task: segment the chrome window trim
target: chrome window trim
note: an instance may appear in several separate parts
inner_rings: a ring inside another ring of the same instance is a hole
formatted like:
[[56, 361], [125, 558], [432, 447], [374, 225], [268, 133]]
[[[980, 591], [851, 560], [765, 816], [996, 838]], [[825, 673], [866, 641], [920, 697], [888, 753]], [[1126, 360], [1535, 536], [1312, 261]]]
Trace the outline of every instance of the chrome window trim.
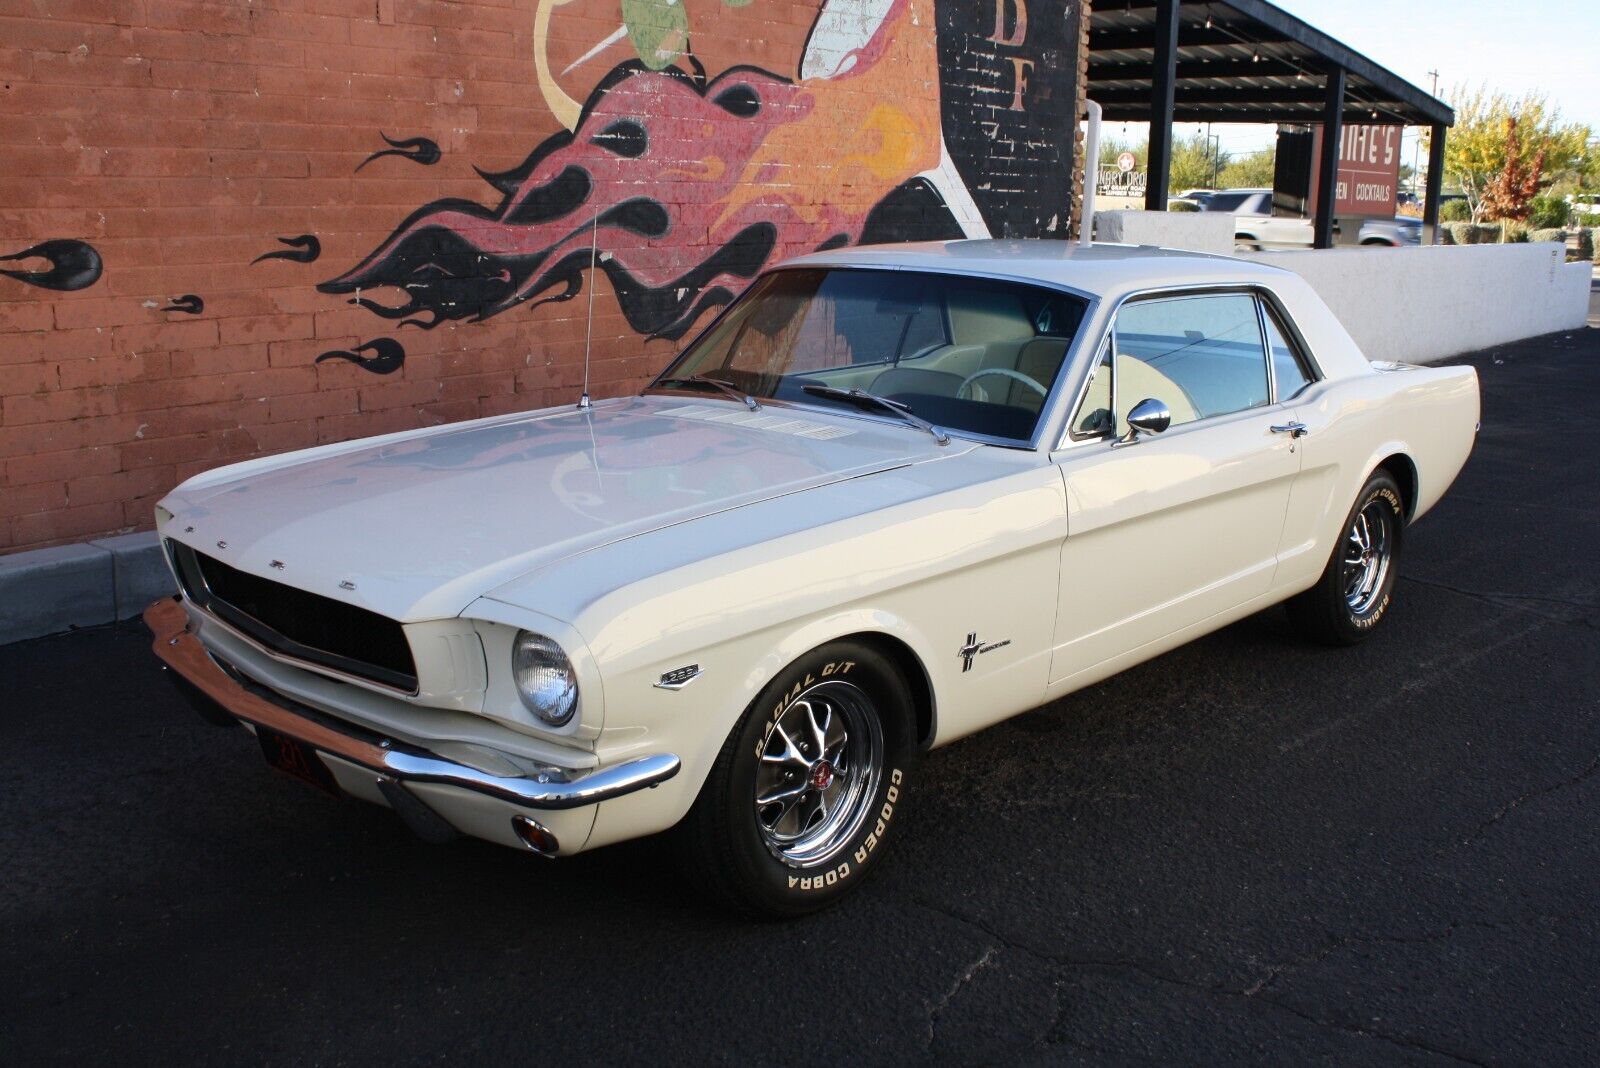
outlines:
[[[1078, 330], [1072, 338], [1050, 390], [1041, 406], [1032, 436], [1027, 441], [986, 435], [940, 424], [940, 429], [957, 439], [1016, 450], [1039, 451], [1050, 438], [1050, 429], [1059, 419], [1059, 403], [1065, 384], [1072, 376], [1087, 333], [1084, 327], [1094, 321], [1104, 298], [1075, 287], [1026, 275], [952, 267], [901, 264], [840, 264], [795, 262], [776, 265], [761, 272], [674, 356], [642, 392], [709, 399], [706, 393], [658, 386], [687, 353], [728, 314], [746, 290], [772, 273], [791, 270], [892, 271], [1011, 282], [1057, 292], [1085, 301], [1085, 306]], [[762, 406], [773, 405], [866, 420], [880, 426], [900, 427], [921, 434], [918, 429], [890, 416], [803, 401], [760, 397]]]
[[1089, 367], [1076, 393], [1076, 397], [1069, 412], [1065, 435], [1071, 445], [1077, 445], [1104, 440], [1109, 432], [1081, 435], [1075, 432], [1077, 417], [1086, 399], [1088, 390], [1104, 359], [1104, 353], [1109, 351], [1113, 358], [1106, 365], [1110, 370], [1109, 400], [1112, 417], [1112, 433], [1115, 429], [1116, 389], [1115, 358], [1116, 340], [1115, 320], [1114, 317], [1100, 345], [1096, 350]]
[[1266, 313], [1263, 301], [1259, 294], [1252, 294], [1252, 302], [1256, 315], [1258, 338], [1266, 365], [1268, 385], [1268, 396], [1267, 407], [1271, 407], [1279, 403], [1275, 367], [1272, 353], [1266, 329]]
[[1257, 294], [1262, 324], [1263, 341], [1268, 353], [1269, 372], [1272, 378], [1274, 403], [1287, 403], [1278, 395], [1275, 367], [1266, 333], [1267, 322], [1270, 318], [1289, 347], [1292, 355], [1307, 373], [1307, 382], [1295, 396], [1301, 396], [1314, 385], [1324, 379], [1321, 371], [1309, 353], [1309, 349], [1297, 327], [1278, 301], [1272, 299], [1267, 291], [1263, 290]]
[[[1086, 375], [1080, 384], [1065, 425], [1052, 453], [1115, 440], [1115, 337], [1117, 320], [1124, 305], [1144, 299], [1179, 299], [1189, 296], [1197, 297], [1232, 292], [1251, 295], [1257, 298], [1259, 319], [1259, 301], [1264, 297], [1278, 314], [1278, 321], [1287, 327], [1286, 339], [1297, 348], [1311, 376], [1306, 388], [1325, 380], [1325, 376], [1301, 333], [1276, 293], [1269, 284], [1257, 281], [1178, 284], [1131, 290], [1120, 297], [1112, 307], [1095, 349], [1109, 337], [1113, 343], [1113, 428], [1102, 435], [1074, 438], [1071, 431], [1086, 394], [1090, 378]], [[1202, 426], [1240, 412], [1212, 416], [1186, 424], [1181, 427]], [[1267, 410], [1281, 405], [1273, 391], [1266, 406], [1241, 411]], [[1272, 380], [1271, 362], [1263, 330], [1261, 337], [1268, 364], [1269, 384]]]

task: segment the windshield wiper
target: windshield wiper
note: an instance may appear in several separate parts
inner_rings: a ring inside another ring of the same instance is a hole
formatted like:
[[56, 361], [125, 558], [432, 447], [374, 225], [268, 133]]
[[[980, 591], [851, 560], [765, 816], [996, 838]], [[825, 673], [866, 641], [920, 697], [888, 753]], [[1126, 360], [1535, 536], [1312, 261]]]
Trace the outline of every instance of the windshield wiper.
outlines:
[[810, 384], [802, 386], [804, 393], [852, 404], [860, 408], [885, 411], [931, 434], [939, 445], [947, 445], [950, 439], [942, 429], [913, 414], [907, 405], [855, 388], [847, 390], [825, 385]]
[[698, 374], [685, 378], [677, 378], [664, 380], [661, 385], [665, 387], [676, 385], [692, 385], [707, 386], [718, 390], [742, 402], [752, 412], [761, 411], [761, 406], [754, 398], [728, 381], [702, 374]]

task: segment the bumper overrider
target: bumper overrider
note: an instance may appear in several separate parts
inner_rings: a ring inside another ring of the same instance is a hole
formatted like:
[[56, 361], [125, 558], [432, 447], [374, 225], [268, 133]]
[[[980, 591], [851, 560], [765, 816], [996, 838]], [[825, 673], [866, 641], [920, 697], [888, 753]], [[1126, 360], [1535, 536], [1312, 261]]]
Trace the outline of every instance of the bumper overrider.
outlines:
[[437, 797], [461, 792], [478, 802], [497, 803], [511, 811], [509, 830], [513, 839], [540, 855], [554, 855], [562, 848], [555, 835], [536, 816], [579, 809], [654, 786], [677, 775], [681, 762], [672, 754], [653, 754], [576, 775], [556, 768], [527, 778], [495, 775], [408, 744], [348, 725], [233, 677], [215, 661], [192, 630], [180, 597], [158, 600], [142, 616], [154, 636], [154, 650], [201, 713], [214, 722], [240, 721], [301, 743], [343, 784], [354, 769], [371, 773], [377, 791], [411, 829], [429, 841], [452, 838], [462, 830], [441, 810]]

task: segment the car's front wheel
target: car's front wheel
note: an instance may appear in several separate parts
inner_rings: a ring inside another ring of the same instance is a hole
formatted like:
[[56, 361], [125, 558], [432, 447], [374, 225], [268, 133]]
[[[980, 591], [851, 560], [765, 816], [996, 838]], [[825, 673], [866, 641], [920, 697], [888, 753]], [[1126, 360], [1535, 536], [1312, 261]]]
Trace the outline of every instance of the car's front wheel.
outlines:
[[1339, 541], [1317, 585], [1287, 602], [1290, 616], [1306, 635], [1332, 645], [1352, 645], [1367, 638], [1388, 613], [1398, 575], [1398, 560], [1403, 534], [1405, 512], [1399, 486], [1387, 470], [1379, 469], [1369, 477], [1345, 522]]
[[858, 884], [899, 828], [918, 750], [915, 713], [904, 677], [895, 664], [867, 644], [840, 640], [810, 651], [781, 672], [750, 705], [728, 739], [680, 832], [691, 877], [739, 909], [778, 916], [798, 916], [830, 904]]

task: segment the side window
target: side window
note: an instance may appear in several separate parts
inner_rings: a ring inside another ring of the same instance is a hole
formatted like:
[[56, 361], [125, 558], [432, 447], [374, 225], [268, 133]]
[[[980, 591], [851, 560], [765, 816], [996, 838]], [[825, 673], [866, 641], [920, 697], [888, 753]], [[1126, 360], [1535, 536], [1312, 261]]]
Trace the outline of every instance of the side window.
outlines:
[[1268, 404], [1269, 386], [1266, 358], [1254, 296], [1232, 293], [1142, 300], [1126, 304], [1118, 314], [1116, 326], [1115, 389], [1117, 427], [1123, 426], [1128, 411], [1143, 399], [1154, 398], [1166, 403], [1174, 426]]
[[1278, 321], [1271, 305], [1263, 301], [1264, 320], [1266, 327], [1266, 336], [1276, 382], [1277, 400], [1281, 402], [1291, 400], [1306, 388], [1314, 380], [1303, 357], [1289, 340]]

